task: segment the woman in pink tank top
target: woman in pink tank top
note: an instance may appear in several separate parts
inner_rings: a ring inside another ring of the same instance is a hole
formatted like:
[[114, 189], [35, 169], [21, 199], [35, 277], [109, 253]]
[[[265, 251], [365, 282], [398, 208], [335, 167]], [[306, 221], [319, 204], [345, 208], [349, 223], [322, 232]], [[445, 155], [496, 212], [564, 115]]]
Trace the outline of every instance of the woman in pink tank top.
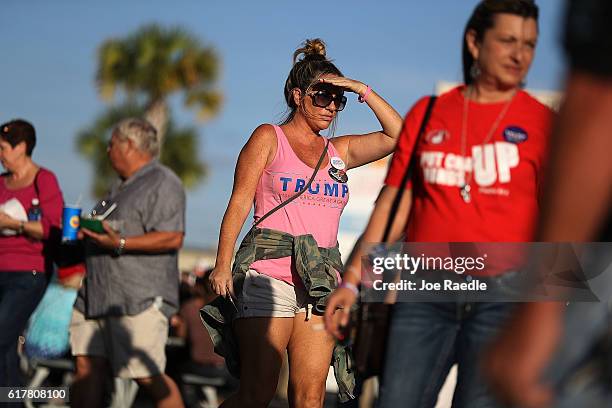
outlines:
[[[359, 101], [367, 104], [380, 122], [382, 130], [366, 134], [335, 137], [330, 143], [315, 178], [302, 195], [266, 218], [257, 227], [280, 231], [295, 236], [311, 235], [319, 248], [331, 248], [337, 246], [337, 235], [340, 216], [349, 196], [345, 171], [379, 159], [393, 152], [401, 128], [402, 118], [391, 106], [367, 85], [343, 76], [336, 66], [327, 59], [323, 41], [307, 40], [294, 54], [294, 64], [285, 83], [284, 93], [289, 109], [287, 117], [280, 126], [264, 124], [257, 127], [241, 151], [236, 168], [233, 191], [221, 225], [216, 265], [210, 277], [211, 287], [216, 293], [229, 299], [234, 295], [231, 266], [236, 240], [254, 202], [255, 221], [306, 187], [327, 143], [319, 132], [334, 126], [336, 117], [346, 104], [345, 92], [357, 93]], [[289, 357], [289, 400], [292, 406], [322, 405], [325, 392], [325, 383], [335, 342], [323, 329], [322, 316], [310, 313], [312, 307], [295, 270], [294, 257], [259, 260], [252, 263], [236, 302], [238, 311], [232, 327], [240, 348], [240, 387], [238, 393], [224, 402], [223, 407], [267, 406], [274, 395], [285, 349]]]

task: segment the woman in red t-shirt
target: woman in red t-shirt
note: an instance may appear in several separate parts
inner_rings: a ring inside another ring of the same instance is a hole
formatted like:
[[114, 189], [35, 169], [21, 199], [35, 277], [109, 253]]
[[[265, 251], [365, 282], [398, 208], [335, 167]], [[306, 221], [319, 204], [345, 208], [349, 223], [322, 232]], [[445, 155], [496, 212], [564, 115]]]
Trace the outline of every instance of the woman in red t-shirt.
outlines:
[[17, 339], [25, 327], [29, 317], [42, 297], [47, 281], [45, 274], [45, 258], [43, 254], [43, 242], [55, 231], [59, 231], [63, 200], [59, 186], [54, 174], [33, 162], [31, 157], [36, 141], [35, 129], [31, 124], [23, 120], [14, 120], [0, 126], [0, 161], [6, 172], [0, 176], [0, 386], [18, 386], [17, 367], [10, 362], [16, 362]]
[[[538, 9], [532, 0], [483, 0], [475, 9], [465, 29], [463, 48], [463, 67], [465, 84], [439, 95], [421, 139], [416, 140], [429, 98], [423, 98], [408, 112], [384, 187], [362, 238], [362, 242], [381, 242], [390, 210], [412, 157], [412, 151], [416, 149], [414, 169], [411, 181], [401, 199], [388, 240], [393, 243], [404, 234], [406, 242], [532, 242], [538, 210], [538, 198], [552, 112], [520, 88], [532, 62], [538, 35]], [[497, 406], [479, 369], [479, 355], [511, 311], [511, 303], [429, 302], [398, 303], [394, 307], [386, 352], [387, 356], [381, 386], [382, 407], [434, 407], [440, 389], [451, 367], [458, 364], [458, 379], [452, 406]], [[337, 308], [349, 309], [356, 299], [361, 270], [359, 252], [347, 265], [343, 286], [334, 293], [327, 306], [326, 321], [327, 329], [338, 336], [338, 324], [346, 324], [347, 314], [338, 323], [331, 313]], [[488, 266], [480, 275], [495, 275], [503, 269]]]

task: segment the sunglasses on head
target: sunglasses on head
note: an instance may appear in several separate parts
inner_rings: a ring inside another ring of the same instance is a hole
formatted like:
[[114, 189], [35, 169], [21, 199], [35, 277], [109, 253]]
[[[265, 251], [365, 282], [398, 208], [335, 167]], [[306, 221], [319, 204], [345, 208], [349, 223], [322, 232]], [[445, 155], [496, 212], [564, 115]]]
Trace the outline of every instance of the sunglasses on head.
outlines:
[[346, 105], [347, 100], [346, 96], [342, 95], [337, 95], [335, 96], [328, 91], [324, 90], [319, 90], [309, 94], [312, 98], [314, 106], [322, 108], [327, 108], [331, 104], [332, 100], [335, 104], [335, 106], [337, 111], [342, 111]]

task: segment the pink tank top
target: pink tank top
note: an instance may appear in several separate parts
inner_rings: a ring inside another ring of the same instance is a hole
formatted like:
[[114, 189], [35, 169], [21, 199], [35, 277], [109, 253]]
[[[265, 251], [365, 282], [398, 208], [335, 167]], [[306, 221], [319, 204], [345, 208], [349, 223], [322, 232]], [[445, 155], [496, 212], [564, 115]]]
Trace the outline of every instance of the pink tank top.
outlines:
[[[278, 210], [263, 221], [258, 227], [274, 229], [296, 235], [312, 234], [319, 247], [327, 248], [336, 246], [340, 217], [349, 197], [348, 185], [334, 181], [328, 174], [331, 160], [328, 160], [328, 164], [320, 168], [309, 189], [294, 201]], [[255, 209], [254, 214], [255, 222], [266, 213], [301, 190], [307, 183], [315, 170], [301, 161], [294, 152], [281, 128], [274, 125], [277, 138], [277, 150], [274, 159], [264, 170], [257, 187], [254, 200]], [[291, 284], [302, 283], [293, 265], [291, 256], [282, 258], [256, 261], [250, 267], [256, 271]], [[329, 158], [340, 156], [331, 142], [327, 154]]]

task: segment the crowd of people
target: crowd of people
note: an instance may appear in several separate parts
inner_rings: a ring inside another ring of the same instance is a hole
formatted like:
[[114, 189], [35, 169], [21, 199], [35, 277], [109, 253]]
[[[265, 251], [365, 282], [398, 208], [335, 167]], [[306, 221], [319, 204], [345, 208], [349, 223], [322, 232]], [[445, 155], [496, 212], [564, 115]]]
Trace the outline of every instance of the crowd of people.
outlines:
[[[265, 123], [255, 129], [238, 156], [232, 193], [221, 223], [215, 267], [196, 279], [185, 301], [179, 298], [178, 253], [184, 241], [186, 196], [181, 180], [159, 161], [160, 141], [156, 128], [142, 118], [125, 118], [115, 125], [106, 150], [117, 179], [103, 200], [105, 208], [113, 207], [97, 231], [83, 226], [78, 233], [86, 274], [79, 285], [70, 325], [70, 351], [76, 365], [69, 402], [74, 407], [105, 406], [110, 378], [133, 379], [158, 407], [183, 407], [185, 398], [175, 380], [167, 372], [166, 348], [170, 330], [191, 344], [189, 358], [181, 370], [225, 378], [237, 391], [222, 402], [223, 407], [268, 407], [275, 394], [285, 354], [288, 358], [288, 402], [291, 407], [322, 407], [329, 367], [333, 365], [341, 404], [355, 404], [364, 379], [353, 367], [351, 344], [341, 340], [359, 297], [367, 242], [567, 242], [610, 241], [612, 121], [612, 53], [608, 20], [612, 7], [603, 0], [569, 1], [564, 41], [570, 63], [565, 100], [558, 116], [523, 89], [538, 44], [538, 7], [534, 0], [481, 0], [467, 20], [462, 38], [463, 84], [437, 96], [425, 96], [416, 102], [404, 119], [369, 84], [345, 77], [329, 58], [322, 39], [307, 40], [293, 55], [293, 64], [283, 87], [288, 112], [280, 125]], [[458, 372], [452, 407], [601, 407], [612, 405], [612, 369], [603, 367], [590, 387], [572, 388], [567, 380], [582, 361], [594, 358], [612, 361], [612, 321], [609, 304], [612, 281], [607, 279], [600, 304], [545, 302], [520, 304], [493, 301], [397, 302], [392, 308], [378, 403], [382, 407], [432, 407], [453, 364]], [[21, 386], [18, 340], [58, 264], [64, 200], [55, 174], [32, 160], [37, 135], [33, 125], [20, 118], [0, 125], [0, 161], [5, 170], [0, 180], [0, 387]], [[393, 154], [390, 167], [366, 228], [345, 266], [337, 249], [340, 216], [349, 199], [348, 171]], [[337, 118], [351, 95], [371, 109], [382, 130], [358, 135], [334, 135]], [[235, 253], [236, 242], [253, 206], [251, 227]], [[481, 272], [489, 283], [505, 278], [503, 273], [494, 269]], [[585, 336], [578, 351], [574, 336]]]

